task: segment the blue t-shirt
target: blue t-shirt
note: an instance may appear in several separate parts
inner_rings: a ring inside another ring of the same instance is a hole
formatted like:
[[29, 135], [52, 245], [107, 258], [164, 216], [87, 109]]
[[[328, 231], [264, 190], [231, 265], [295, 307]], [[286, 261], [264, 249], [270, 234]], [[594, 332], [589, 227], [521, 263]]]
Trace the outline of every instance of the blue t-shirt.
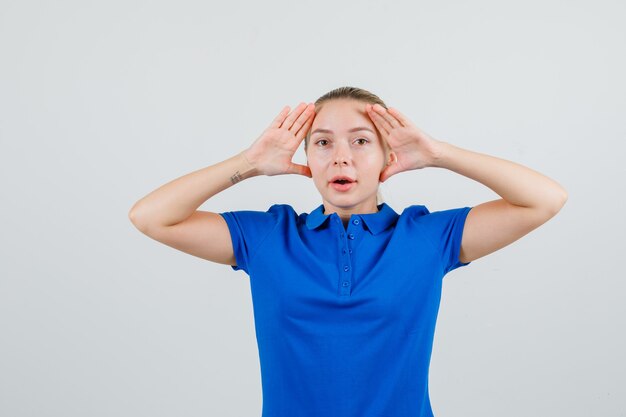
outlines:
[[263, 405], [262, 417], [433, 417], [428, 388], [428, 374], [436, 320], [440, 302], [443, 275], [468, 263], [459, 262], [460, 245], [465, 220], [471, 206], [430, 213], [424, 205], [410, 205], [399, 215], [385, 203], [381, 203], [377, 213], [353, 214], [345, 228], [336, 212], [325, 216], [323, 204], [310, 213], [297, 214], [289, 204], [274, 204], [266, 211], [233, 211], [220, 213], [229, 227], [237, 265], [231, 268], [245, 271], [250, 279], [255, 328], [260, 360]]

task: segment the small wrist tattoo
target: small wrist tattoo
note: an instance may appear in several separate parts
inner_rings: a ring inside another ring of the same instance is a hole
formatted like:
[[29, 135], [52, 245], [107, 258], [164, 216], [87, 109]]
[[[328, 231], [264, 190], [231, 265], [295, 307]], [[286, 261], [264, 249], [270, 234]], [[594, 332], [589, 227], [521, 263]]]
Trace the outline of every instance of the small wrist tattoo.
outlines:
[[241, 175], [239, 171], [236, 171], [236, 173], [230, 177], [231, 182], [234, 184], [243, 180], [244, 179]]

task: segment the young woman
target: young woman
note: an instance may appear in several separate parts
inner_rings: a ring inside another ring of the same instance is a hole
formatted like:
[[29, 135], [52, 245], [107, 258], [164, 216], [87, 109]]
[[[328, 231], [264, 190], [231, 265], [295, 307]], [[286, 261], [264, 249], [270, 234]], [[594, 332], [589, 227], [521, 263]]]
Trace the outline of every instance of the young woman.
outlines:
[[[312, 104], [301, 103], [291, 113], [286, 106], [253, 144], [235, 156], [167, 183], [137, 202], [128, 216], [138, 229], [150, 237], [189, 254], [244, 270], [250, 277], [256, 331], [262, 375], [263, 417], [405, 417], [432, 416], [428, 387], [429, 364], [444, 275], [513, 242], [549, 220], [564, 206], [568, 193], [554, 180], [516, 163], [463, 149], [428, 136], [395, 108], [388, 108], [376, 95], [358, 88], [344, 87], [329, 92]], [[432, 212], [422, 205], [410, 205], [399, 214], [388, 205], [377, 200], [379, 184], [393, 175], [429, 167], [445, 168], [484, 184], [502, 197], [479, 205]], [[203, 212], [196, 209], [214, 195], [251, 176], [297, 174], [312, 178], [323, 202], [309, 213], [297, 214], [289, 204], [275, 204], [266, 211]], [[307, 166], [292, 163], [293, 154], [304, 139]]]

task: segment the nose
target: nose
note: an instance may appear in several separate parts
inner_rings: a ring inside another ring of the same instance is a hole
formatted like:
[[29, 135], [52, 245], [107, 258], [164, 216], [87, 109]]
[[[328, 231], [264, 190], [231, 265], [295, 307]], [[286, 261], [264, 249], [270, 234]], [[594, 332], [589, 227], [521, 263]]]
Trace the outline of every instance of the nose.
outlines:
[[349, 151], [348, 146], [337, 145], [335, 149], [334, 160], [334, 165], [346, 165], [349, 163], [350, 159], [350, 155]]

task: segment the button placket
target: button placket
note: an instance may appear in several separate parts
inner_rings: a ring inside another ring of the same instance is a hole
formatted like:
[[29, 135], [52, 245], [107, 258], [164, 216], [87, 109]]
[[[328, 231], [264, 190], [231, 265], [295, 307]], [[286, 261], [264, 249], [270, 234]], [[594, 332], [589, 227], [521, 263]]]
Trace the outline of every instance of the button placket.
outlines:
[[340, 277], [339, 281], [340, 289], [340, 295], [345, 296], [350, 295], [351, 281], [352, 271], [350, 255], [352, 252], [348, 241], [354, 238], [353, 233], [348, 233], [341, 220], [337, 215], [335, 218], [335, 222], [340, 230], [339, 232], [340, 254]]
[[351, 261], [348, 251], [352, 251], [347, 247], [347, 243], [345, 237], [341, 240], [342, 250], [342, 257], [341, 255], [342, 268], [340, 274], [340, 286], [341, 284], [340, 293], [342, 295], [350, 295], [351, 278], [352, 272], [351, 273], [352, 268], [350, 267]]
[[355, 246], [362, 231], [361, 220], [357, 217], [353, 217], [344, 229], [341, 219], [337, 218], [337, 223], [341, 226], [340, 239], [341, 250], [340, 291], [341, 295], [350, 295], [350, 290], [352, 283], [352, 273], [353, 269], [352, 264], [352, 259], [353, 247]]

